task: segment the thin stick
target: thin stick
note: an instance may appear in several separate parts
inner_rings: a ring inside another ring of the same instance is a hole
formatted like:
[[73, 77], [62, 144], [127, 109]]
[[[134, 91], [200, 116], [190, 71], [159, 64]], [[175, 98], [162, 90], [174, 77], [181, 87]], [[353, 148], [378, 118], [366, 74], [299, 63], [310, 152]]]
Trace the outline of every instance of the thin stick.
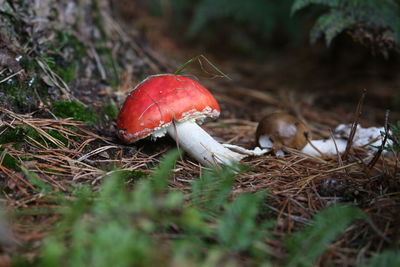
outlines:
[[[334, 143], [338, 158], [338, 162], [340, 167], [344, 166], [343, 165], [343, 162], [338, 149], [337, 144], [332, 131], [333, 130], [329, 129], [331, 137]], [[347, 169], [344, 169], [346, 172], [347, 174]]]
[[21, 73], [23, 70], [21, 70], [11, 75], [0, 81], [0, 83], [6, 82], [8, 80]]
[[358, 104], [356, 110], [353, 121], [349, 137], [347, 143], [345, 151], [342, 158], [345, 160], [346, 160], [349, 154], [351, 148], [353, 144], [353, 140], [357, 129], [359, 119], [362, 113], [362, 110], [366, 93], [366, 89], [364, 89]]
[[389, 135], [389, 131], [388, 128], [389, 128], [388, 124], [389, 110], [387, 110], [385, 116], [385, 125], [384, 129], [385, 131], [385, 135], [380, 147], [379, 148], [372, 159], [367, 165], [368, 169], [368, 174], [373, 167], [376, 163], [381, 155], [385, 147], [386, 142]]
[[[186, 68], [196, 61], [198, 61], [200, 66], [203, 71], [207, 74], [213, 75], [213, 79], [215, 77], [223, 77], [228, 79], [231, 80], [231, 79], [228, 75], [223, 72], [217, 67], [209, 60], [203, 55], [199, 55], [190, 59], [182, 65], [176, 70], [174, 74], [177, 75], [181, 74]], [[203, 60], [202, 59], [206, 61], [206, 63], [210, 65], [213, 69], [217, 71], [220, 75], [213, 74], [209, 72], [206, 70], [205, 69], [201, 60]]]

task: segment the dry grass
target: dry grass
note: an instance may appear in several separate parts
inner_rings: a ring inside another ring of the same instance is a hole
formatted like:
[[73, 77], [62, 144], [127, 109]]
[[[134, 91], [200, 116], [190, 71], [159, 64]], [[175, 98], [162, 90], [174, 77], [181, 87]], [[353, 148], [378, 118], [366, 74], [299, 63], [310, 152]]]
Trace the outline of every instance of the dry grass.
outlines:
[[[370, 220], [349, 229], [341, 239], [332, 244], [322, 260], [331, 259], [339, 265], [354, 264], [359, 260], [394, 244], [400, 236], [396, 226], [400, 221], [399, 207], [400, 197], [400, 184], [396, 172], [397, 161], [393, 158], [380, 158], [371, 170], [367, 164], [373, 157], [361, 149], [351, 149], [347, 159], [342, 162], [336, 157], [310, 157], [295, 151], [283, 158], [268, 155], [261, 157], [244, 159], [243, 163], [252, 169], [238, 177], [232, 193], [253, 192], [267, 189], [268, 195], [265, 207], [276, 221], [273, 233], [278, 237], [294, 231], [308, 224], [314, 213], [335, 202], [348, 202], [360, 207], [370, 216]], [[6, 154], [12, 157], [28, 170], [37, 174], [41, 181], [51, 186], [52, 190], [68, 192], [74, 184], [90, 184], [95, 190], [105, 177], [114, 171], [114, 167], [125, 170], [139, 170], [147, 172], [158, 163], [158, 159], [172, 144], [167, 145], [149, 154], [142, 152], [144, 143], [136, 147], [122, 145], [114, 139], [105, 138], [89, 129], [83, 123], [67, 119], [38, 118], [33, 114], [18, 114], [2, 108], [2, 134], [20, 125], [32, 127], [40, 136], [40, 140], [28, 136], [21, 147], [17, 149], [10, 143], [1, 145], [4, 149], [0, 154], [1, 163]], [[45, 194], [39, 191], [23, 172], [8, 168], [0, 164], [1, 176], [8, 209], [17, 209], [26, 215], [17, 218], [11, 227], [20, 245], [29, 242], [38, 245], [58, 218], [57, 212], [37, 212], [40, 208], [52, 210], [56, 205], [48, 201]], [[240, 119], [228, 119], [207, 124], [206, 128], [215, 136], [230, 143], [240, 144], [249, 147], [253, 146], [253, 134], [257, 123], [248, 120]], [[178, 162], [170, 184], [171, 190], [188, 190], [192, 181], [201, 174], [202, 168], [190, 159], [186, 157]], [[281, 238], [266, 240], [272, 247], [274, 255], [278, 258], [283, 258], [285, 253]], [[63, 137], [64, 142], [49, 133], [50, 129]]]

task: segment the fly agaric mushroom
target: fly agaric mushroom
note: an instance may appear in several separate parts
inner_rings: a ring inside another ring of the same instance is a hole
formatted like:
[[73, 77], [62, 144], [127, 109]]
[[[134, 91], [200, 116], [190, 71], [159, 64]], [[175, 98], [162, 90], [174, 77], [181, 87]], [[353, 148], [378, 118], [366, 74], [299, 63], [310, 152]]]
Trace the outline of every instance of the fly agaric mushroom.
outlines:
[[210, 166], [218, 164], [229, 164], [233, 161], [239, 161], [246, 156], [229, 150], [216, 141], [195, 122], [197, 121], [202, 122], [206, 117], [217, 118], [220, 113], [220, 108], [216, 100], [208, 90], [197, 82], [187, 77], [178, 75], [166, 74], [162, 74], [149, 77], [135, 87], [125, 101], [117, 119], [117, 134], [122, 141], [126, 143], [131, 143], [151, 135], [154, 138], [161, 137], [167, 133], [186, 151], [194, 158], [202, 164], [206, 166]]
[[300, 150], [307, 144], [307, 137], [309, 134], [309, 129], [302, 121], [295, 117], [289, 114], [285, 113], [273, 113], [264, 117], [259, 123], [256, 132], [256, 141], [259, 146], [264, 149], [271, 149], [275, 153], [282, 154], [281, 148], [287, 147], [294, 148]]

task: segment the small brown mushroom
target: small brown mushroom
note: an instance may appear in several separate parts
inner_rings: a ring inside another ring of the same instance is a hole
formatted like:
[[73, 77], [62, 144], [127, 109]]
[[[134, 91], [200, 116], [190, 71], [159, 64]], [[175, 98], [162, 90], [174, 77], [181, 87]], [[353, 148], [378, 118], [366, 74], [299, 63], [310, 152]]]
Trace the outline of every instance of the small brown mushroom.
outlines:
[[262, 118], [258, 125], [256, 132], [256, 142], [261, 148], [266, 149], [271, 149], [275, 153], [283, 148], [287, 147], [296, 149], [301, 150], [307, 143], [307, 139], [309, 136], [309, 128], [299, 119], [287, 113], [273, 113]]

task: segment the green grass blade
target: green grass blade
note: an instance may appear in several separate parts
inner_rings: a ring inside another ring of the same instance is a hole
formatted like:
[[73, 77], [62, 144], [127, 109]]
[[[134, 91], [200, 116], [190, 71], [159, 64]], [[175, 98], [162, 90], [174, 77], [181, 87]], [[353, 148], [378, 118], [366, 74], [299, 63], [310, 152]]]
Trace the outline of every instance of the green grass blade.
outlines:
[[386, 251], [381, 252], [383, 253], [378, 254], [371, 258], [371, 259], [368, 263], [364, 262], [358, 265], [358, 266], [363, 267], [396, 267], [400, 266], [400, 254], [398, 250], [388, 250]]
[[255, 242], [260, 241], [265, 234], [257, 222], [256, 218], [260, 211], [260, 205], [265, 193], [261, 192], [256, 194], [241, 194], [232, 202], [226, 205], [224, 213], [220, 217], [217, 232], [219, 238], [222, 243], [233, 251], [241, 251], [249, 249]]
[[345, 232], [346, 228], [356, 219], [364, 218], [364, 214], [359, 209], [349, 206], [336, 205], [329, 207], [315, 215], [313, 224], [298, 232], [288, 239], [286, 243], [289, 250], [288, 259], [285, 266], [312, 266], [321, 254], [326, 250], [330, 243], [334, 241], [341, 233]]
[[167, 189], [168, 184], [168, 180], [170, 177], [172, 173], [172, 171], [180, 155], [180, 151], [176, 150], [173, 150], [168, 153], [160, 163], [158, 167], [155, 170], [152, 175], [152, 185], [154, 190], [157, 191], [162, 191]]
[[[178, 68], [175, 72], [174, 74], [177, 75], [179, 75], [183, 73], [185, 69], [193, 63], [197, 61], [198, 61], [201, 68], [203, 72], [210, 75], [214, 77], [221, 77], [225, 78], [230, 79], [230, 77], [219, 69], [219, 68], [203, 55], [199, 55], [190, 59], [179, 67]], [[216, 75], [209, 72], [204, 68], [202, 60], [203, 60], [215, 70], [220, 75]]]

